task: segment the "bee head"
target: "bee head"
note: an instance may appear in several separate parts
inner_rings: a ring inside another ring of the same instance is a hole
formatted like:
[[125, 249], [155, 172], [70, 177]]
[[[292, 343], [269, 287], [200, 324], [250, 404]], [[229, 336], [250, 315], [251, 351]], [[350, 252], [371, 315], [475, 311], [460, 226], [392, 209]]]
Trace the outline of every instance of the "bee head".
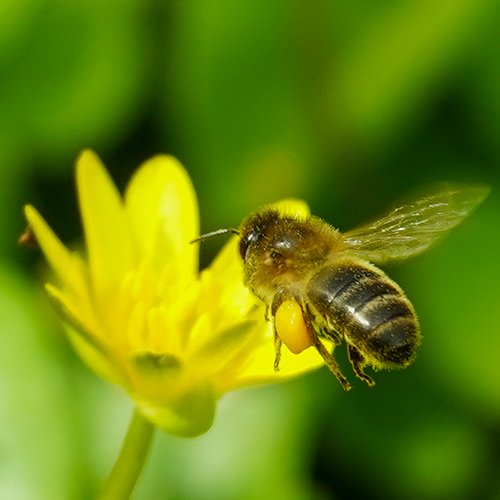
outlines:
[[251, 215], [243, 222], [239, 231], [240, 236], [239, 251], [241, 257], [243, 261], [247, 260], [249, 255], [247, 251], [251, 251], [261, 246], [264, 240], [269, 240], [270, 234], [280, 217], [276, 210], [267, 210], [264, 212], [259, 212]]
[[249, 258], [248, 250], [251, 249], [255, 250], [261, 245], [264, 240], [269, 241], [269, 233], [273, 233], [273, 229], [280, 218], [278, 211], [271, 209], [263, 212], [259, 212], [251, 215], [245, 219], [238, 230], [234, 229], [222, 229], [202, 235], [189, 243], [195, 243], [216, 236], [229, 233], [235, 234], [240, 237], [239, 244], [239, 253], [243, 261]]

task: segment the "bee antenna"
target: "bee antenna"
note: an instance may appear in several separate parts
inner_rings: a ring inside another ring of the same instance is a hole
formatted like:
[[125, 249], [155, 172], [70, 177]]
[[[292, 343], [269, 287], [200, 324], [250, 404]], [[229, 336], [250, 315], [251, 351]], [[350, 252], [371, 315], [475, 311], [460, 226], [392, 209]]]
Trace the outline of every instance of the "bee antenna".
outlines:
[[209, 238], [220, 235], [230, 233], [234, 234], [239, 235], [239, 234], [238, 230], [230, 228], [228, 229], [222, 229], [202, 235], [195, 239], [189, 242], [192, 244], [196, 242], [202, 241]]

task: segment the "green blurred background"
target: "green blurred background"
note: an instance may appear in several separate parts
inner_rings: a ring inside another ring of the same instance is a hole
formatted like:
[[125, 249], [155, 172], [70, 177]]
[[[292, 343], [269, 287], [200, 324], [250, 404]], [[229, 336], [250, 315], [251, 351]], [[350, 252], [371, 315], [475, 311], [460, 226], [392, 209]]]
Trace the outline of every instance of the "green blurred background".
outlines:
[[[192, 0], [176, 2], [157, 0], [0, 0], [0, 334], [0, 499], [92, 499], [116, 458], [131, 415], [131, 403], [120, 389], [103, 382], [88, 371], [70, 349], [40, 287], [45, 270], [39, 253], [16, 247], [16, 239], [24, 227], [22, 204], [33, 203], [67, 244], [77, 240], [81, 232], [73, 181], [74, 160], [82, 148], [91, 147], [102, 157], [121, 189], [140, 162], [159, 152], [175, 154], [189, 170], [199, 196], [203, 231], [237, 226], [244, 215], [264, 203], [292, 195], [307, 200], [313, 211], [344, 231], [382, 212], [408, 191], [440, 180], [489, 184], [494, 191], [478, 211], [440, 245], [425, 255], [386, 270], [403, 286], [420, 315], [424, 339], [417, 362], [405, 372], [375, 374], [377, 385], [371, 390], [355, 379], [340, 348], [338, 358], [356, 389], [347, 394], [325, 369], [285, 384], [239, 390], [222, 398], [213, 430], [196, 440], [182, 440], [158, 432], [149, 462], [134, 499], [462, 499], [500, 499], [500, 231], [500, 2], [493, 0], [302, 0], [254, 1]], [[207, 265], [224, 241], [212, 240], [203, 245], [202, 264]]]

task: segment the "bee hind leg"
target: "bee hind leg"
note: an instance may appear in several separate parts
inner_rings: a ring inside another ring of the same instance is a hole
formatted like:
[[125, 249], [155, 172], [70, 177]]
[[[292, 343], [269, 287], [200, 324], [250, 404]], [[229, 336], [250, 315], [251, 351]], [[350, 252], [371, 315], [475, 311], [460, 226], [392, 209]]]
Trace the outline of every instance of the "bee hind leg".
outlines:
[[[331, 354], [321, 341], [316, 330], [314, 323], [314, 316], [310, 308], [306, 305], [304, 312], [304, 318], [308, 330], [314, 343], [314, 345], [318, 352], [322, 357], [327, 367], [335, 376], [342, 386], [345, 391], [349, 391], [352, 387], [342, 372], [332, 353]], [[321, 332], [334, 342], [334, 347], [340, 344], [340, 341], [336, 335], [329, 332], [325, 329], [322, 329]]]
[[336, 332], [326, 327], [322, 327], [321, 330], [321, 334], [333, 342], [335, 347], [340, 346], [342, 342], [341, 341], [339, 337], [336, 333]]
[[328, 351], [319, 338], [315, 337], [314, 340], [314, 344], [319, 353], [323, 358], [327, 367], [335, 376], [342, 386], [345, 391], [349, 391], [352, 387], [343, 374], [338, 364], [332, 354]]
[[364, 373], [363, 369], [365, 364], [365, 360], [359, 350], [352, 346], [352, 345], [347, 344], [348, 357], [350, 362], [357, 377], [361, 379], [371, 387], [375, 385], [374, 381], [371, 377]]

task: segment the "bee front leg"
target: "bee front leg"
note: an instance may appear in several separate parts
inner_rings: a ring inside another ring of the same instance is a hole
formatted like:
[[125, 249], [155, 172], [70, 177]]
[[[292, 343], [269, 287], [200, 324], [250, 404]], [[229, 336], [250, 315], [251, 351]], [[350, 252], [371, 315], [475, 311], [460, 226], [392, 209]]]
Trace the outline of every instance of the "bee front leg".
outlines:
[[276, 293], [270, 306], [268, 305], [266, 308], [266, 320], [272, 321], [273, 325], [274, 337], [275, 357], [274, 366], [274, 371], [279, 371], [279, 367], [281, 358], [282, 341], [278, 333], [275, 322], [275, 315], [277, 310], [288, 297], [289, 295], [288, 291], [284, 288]]
[[274, 337], [275, 356], [274, 367], [274, 371], [279, 371], [279, 367], [281, 356], [281, 352], [282, 342], [277, 332], [276, 327], [273, 323]]
[[350, 362], [357, 377], [361, 379], [371, 387], [375, 385], [374, 380], [369, 376], [365, 374], [363, 369], [365, 364], [365, 361], [360, 351], [351, 345], [347, 344], [348, 357]]
[[265, 310], [265, 320], [269, 322], [272, 321], [272, 315], [270, 309], [272, 308], [268, 305], [266, 305]]

